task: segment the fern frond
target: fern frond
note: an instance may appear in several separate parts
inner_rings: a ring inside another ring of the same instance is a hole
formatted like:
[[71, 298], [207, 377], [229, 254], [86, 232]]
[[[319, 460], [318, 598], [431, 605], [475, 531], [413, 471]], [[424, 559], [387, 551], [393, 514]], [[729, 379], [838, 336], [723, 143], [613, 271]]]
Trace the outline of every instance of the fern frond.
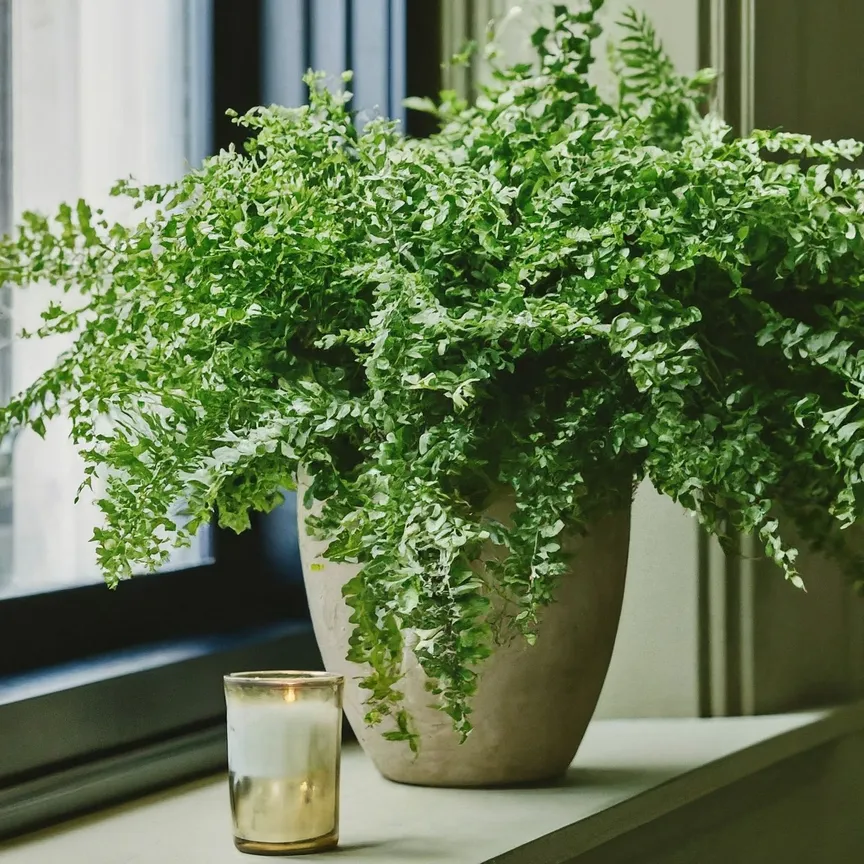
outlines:
[[699, 109], [704, 97], [705, 74], [701, 73], [692, 79], [678, 75], [651, 22], [645, 14], [630, 7], [624, 12], [618, 24], [624, 34], [615, 47], [615, 72], [618, 84], [619, 110], [623, 117], [638, 116], [652, 120], [654, 134], [661, 145], [673, 150], [688, 133], [693, 123], [699, 116]]

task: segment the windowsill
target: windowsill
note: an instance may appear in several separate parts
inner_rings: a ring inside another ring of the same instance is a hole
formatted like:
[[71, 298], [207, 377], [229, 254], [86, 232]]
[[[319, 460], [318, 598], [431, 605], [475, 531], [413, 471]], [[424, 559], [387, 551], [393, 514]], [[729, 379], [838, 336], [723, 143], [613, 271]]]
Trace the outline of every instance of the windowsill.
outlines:
[[239, 650], [260, 643], [284, 638], [286, 634], [309, 631], [309, 626], [304, 622], [296, 624], [283, 624], [252, 628], [238, 633], [180, 639], [115, 651], [95, 657], [11, 676], [0, 677], [0, 706], [11, 703], [45, 696], [107, 680], [135, 674], [174, 664], [187, 662], [216, 653]]
[[222, 675], [245, 668], [317, 668], [320, 661], [309, 622], [295, 621], [235, 633], [171, 641], [119, 651], [21, 675], [0, 677], [0, 752], [0, 837], [12, 836], [59, 819], [212, 772], [226, 764]]
[[[355, 746], [347, 747], [343, 765], [342, 846], [332, 856], [347, 862], [415, 862], [419, 864], [521, 864], [563, 864], [774, 766], [864, 729], [864, 703], [816, 712], [751, 718], [598, 721], [592, 724], [567, 779], [552, 787], [490, 790], [446, 790], [398, 786], [383, 780]], [[133, 864], [224, 864], [251, 860], [232, 847], [226, 782], [222, 775], [193, 783], [0, 846], [3, 864]]]

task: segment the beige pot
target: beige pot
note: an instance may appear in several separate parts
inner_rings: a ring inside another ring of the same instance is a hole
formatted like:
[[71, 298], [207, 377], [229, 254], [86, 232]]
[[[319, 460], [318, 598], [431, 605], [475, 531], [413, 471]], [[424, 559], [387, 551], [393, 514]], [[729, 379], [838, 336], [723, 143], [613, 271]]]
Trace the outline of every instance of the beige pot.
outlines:
[[[365, 727], [364, 695], [357, 680], [365, 675], [363, 668], [346, 660], [351, 625], [341, 586], [356, 573], [358, 566], [331, 562], [322, 557], [327, 545], [307, 535], [301, 489], [298, 498], [300, 549], [313, 626], [326, 669], [345, 676], [345, 713], [363, 748], [383, 775], [397, 782], [435, 786], [483, 786], [543, 781], [561, 776], [571, 763], [594, 711], [609, 664], [618, 625], [627, 565], [630, 519], [629, 510], [600, 520], [585, 536], [562, 536], [564, 550], [574, 554], [572, 571], [562, 580], [555, 603], [544, 609], [535, 646], [531, 647], [520, 637], [505, 640], [479, 668], [479, 687], [472, 704], [473, 731], [462, 745], [447, 715], [430, 706], [433, 697], [425, 690], [425, 676], [410, 649], [406, 648], [403, 664], [405, 675], [400, 688], [419, 735], [419, 754], [415, 757], [406, 743], [386, 741], [380, 734], [393, 726]], [[506, 498], [492, 504], [490, 513], [506, 508]]]

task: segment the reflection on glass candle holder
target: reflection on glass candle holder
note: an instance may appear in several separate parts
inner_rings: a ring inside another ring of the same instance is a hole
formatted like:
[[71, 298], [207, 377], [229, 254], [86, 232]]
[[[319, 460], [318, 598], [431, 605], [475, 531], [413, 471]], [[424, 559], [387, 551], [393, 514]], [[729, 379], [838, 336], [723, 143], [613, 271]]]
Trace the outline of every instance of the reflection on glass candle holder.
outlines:
[[343, 677], [314, 672], [240, 672], [225, 676], [230, 794], [236, 846], [242, 851], [260, 854], [299, 854], [332, 848], [338, 844], [339, 794]]

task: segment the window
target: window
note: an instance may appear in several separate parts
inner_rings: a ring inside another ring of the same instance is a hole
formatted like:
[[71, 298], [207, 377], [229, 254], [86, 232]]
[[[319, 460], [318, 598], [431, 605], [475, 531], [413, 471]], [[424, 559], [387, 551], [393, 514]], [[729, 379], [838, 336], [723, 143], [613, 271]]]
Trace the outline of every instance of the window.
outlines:
[[[257, 0], [240, 4], [224, 0], [180, 0], [153, 5], [140, 0], [119, 4], [102, 0], [47, 4], [2, 0], [0, 104], [4, 113], [0, 145], [0, 217], [8, 228], [13, 214], [28, 209], [53, 212], [61, 201], [84, 197], [104, 207], [110, 216], [124, 218], [108, 191], [116, 178], [131, 175], [146, 182], [166, 182], [216, 149], [240, 142], [241, 131], [224, 117], [228, 107], [242, 111], [262, 102], [300, 103], [306, 98], [301, 78], [305, 68], [323, 69], [335, 80], [349, 66], [355, 67], [354, 98], [360, 122], [374, 111], [399, 117], [406, 84], [406, 0], [365, 0], [361, 7], [355, 0]], [[0, 600], [18, 598], [22, 603], [0, 603], [0, 611], [21, 607], [25, 597], [50, 606], [52, 598], [35, 599], [36, 594], [50, 592], [63, 604], [87, 597], [105, 594], [89, 541], [98, 514], [92, 500], [73, 505], [82, 467], [61, 420], [41, 439], [27, 431], [0, 444]], [[161, 583], [174, 596], [196, 573], [211, 580], [229, 558], [243, 558], [242, 569], [297, 583], [293, 501], [258, 523], [249, 538], [235, 538], [205, 528], [192, 548], [178, 551], [167, 570], [183, 571], [168, 578], [147, 576], [148, 586], [121, 586], [111, 608], [122, 606], [124, 595], [148, 591]], [[63, 344], [13, 338], [13, 331], [36, 324], [49, 296], [44, 288], [33, 286], [28, 291], [0, 294], [0, 399], [27, 384], [55, 359]], [[0, 665], [8, 672], [90, 652], [51, 648], [56, 640], [31, 654], [24, 639]], [[168, 639], [173, 628], [162, 627], [155, 635]]]
[[[94, 564], [88, 541], [96, 518], [93, 504], [72, 504], [81, 475], [78, 460], [60, 424], [42, 440], [28, 434], [0, 443], [0, 741], [0, 807], [28, 783], [50, 781], [63, 790], [65, 772], [182, 736], [214, 733], [196, 771], [217, 766], [224, 719], [220, 675], [239, 663], [310, 667], [317, 662], [300, 575], [293, 499], [239, 536], [215, 528], [202, 534], [193, 548], [176, 555], [168, 572], [142, 576], [108, 592]], [[84, 198], [116, 209], [106, 193], [115, 180], [130, 173], [147, 182], [167, 181], [215, 150], [240, 141], [242, 131], [224, 118], [227, 107], [242, 111], [262, 102], [302, 103], [306, 95], [299, 78], [310, 65], [337, 76], [349, 66], [357, 70], [353, 90], [359, 123], [373, 111], [399, 117], [405, 93], [436, 94], [441, 47], [436, 28], [414, 26], [436, 20], [438, 3], [410, 4], [403, 0], [82, 0], [75, 2], [0, 0], [0, 230], [6, 230], [23, 208], [52, 213], [60, 202]], [[63, 345], [14, 340], [12, 332], [35, 322], [48, 294], [34, 286], [11, 297], [0, 288], [0, 399], [7, 398], [52, 361]], [[0, 834], [19, 829], [100, 800], [62, 793], [63, 804], [38, 803], [28, 791], [27, 802], [11, 829], [0, 818]], [[129, 793], [174, 779], [192, 763], [182, 758], [127, 784]], [[421, 132], [412, 111], [408, 131]]]
[[[139, 3], [113, 4], [91, 0], [80, 4], [77, 22], [60, 34], [70, 69], [47, 59], [56, 46], [40, 36], [40, 17], [55, 22], [70, 12], [19, 3], [8, 35], [23, 75], [7, 74], [6, 101], [17, 156], [10, 166], [16, 180], [6, 192], [7, 209], [54, 210], [59, 202], [83, 196], [105, 208], [110, 216], [122, 218], [122, 203], [107, 197], [115, 179], [131, 174], [146, 182], [167, 182], [217, 148], [237, 141], [238, 129], [224, 116], [226, 107], [245, 108], [257, 103], [301, 104], [305, 95], [301, 78], [306, 68], [323, 69], [337, 86], [345, 68], [355, 68], [354, 101], [360, 122], [377, 112], [399, 117], [406, 88], [404, 0], [367, 0], [361, 5], [353, 0], [269, 0], [243, 4], [242, 10], [208, 0], [179, 0], [152, 11]], [[8, 437], [0, 447], [0, 598], [95, 583], [101, 580], [89, 538], [99, 517], [91, 496], [72, 506], [82, 467], [62, 421], [57, 421], [43, 442], [30, 432]], [[11, 293], [4, 289], [0, 303], [6, 311], [0, 324], [0, 400], [30, 383], [68, 343], [13, 339], [13, 331], [36, 324], [47, 299], [45, 289]], [[191, 548], [177, 551], [166, 570], [198, 566], [212, 561], [213, 534], [205, 528]], [[58, 116], [63, 119], [59, 133], [45, 123]], [[40, 75], [29, 74], [37, 62], [44, 67]], [[135, 32], [135, 40], [120, 36]]]
[[[390, 57], [404, 57], [404, 0], [367, 0], [359, 16], [352, 0], [271, 0], [245, 4], [242, 10], [208, 0], [180, 0], [154, 12], [141, 4], [81, 3], [76, 26], [57, 34], [72, 58], [68, 71], [47, 60], [54, 47], [39, 36], [43, 18], [55, 26], [67, 12], [19, 4], [13, 24], [11, 0], [5, 0], [6, 41], [4, 87], [5, 153], [9, 154], [14, 136], [19, 157], [3, 161], [6, 222], [12, 209], [54, 209], [60, 201], [84, 195], [122, 218], [106, 193], [115, 179], [131, 174], [145, 181], [166, 182], [219, 147], [236, 140], [237, 128], [224, 117], [226, 107], [250, 107], [260, 101], [299, 105], [304, 99], [303, 71], [311, 65], [336, 77], [350, 64], [357, 68], [356, 104], [398, 116], [405, 86], [403, 61], [389, 62]], [[31, 433], [8, 437], [0, 447], [0, 598], [100, 582], [89, 537], [99, 517], [91, 499], [72, 505], [82, 466], [60, 420], [42, 442]], [[12, 294], [5, 288], [0, 296], [0, 400], [29, 383], [66, 345], [13, 339], [13, 331], [36, 322], [47, 298], [42, 290]], [[213, 561], [213, 534], [205, 528], [190, 549], [177, 550], [166, 570], [200, 566]], [[67, 125], [59, 134], [49, 134], [41, 119], [56, 113], [61, 100], [76, 107], [66, 110]], [[270, 523], [271, 542], [276, 543], [275, 524], [283, 532], [288, 511]], [[14, 46], [23, 75], [14, 77], [11, 61]], [[45, 63], [42, 75], [28, 75], [35, 63]], [[63, 150], [77, 152], [78, 159], [63, 160]], [[118, 37], [131, 31], [139, 35], [132, 41]], [[55, 163], [56, 170], [44, 172], [44, 164]]]

